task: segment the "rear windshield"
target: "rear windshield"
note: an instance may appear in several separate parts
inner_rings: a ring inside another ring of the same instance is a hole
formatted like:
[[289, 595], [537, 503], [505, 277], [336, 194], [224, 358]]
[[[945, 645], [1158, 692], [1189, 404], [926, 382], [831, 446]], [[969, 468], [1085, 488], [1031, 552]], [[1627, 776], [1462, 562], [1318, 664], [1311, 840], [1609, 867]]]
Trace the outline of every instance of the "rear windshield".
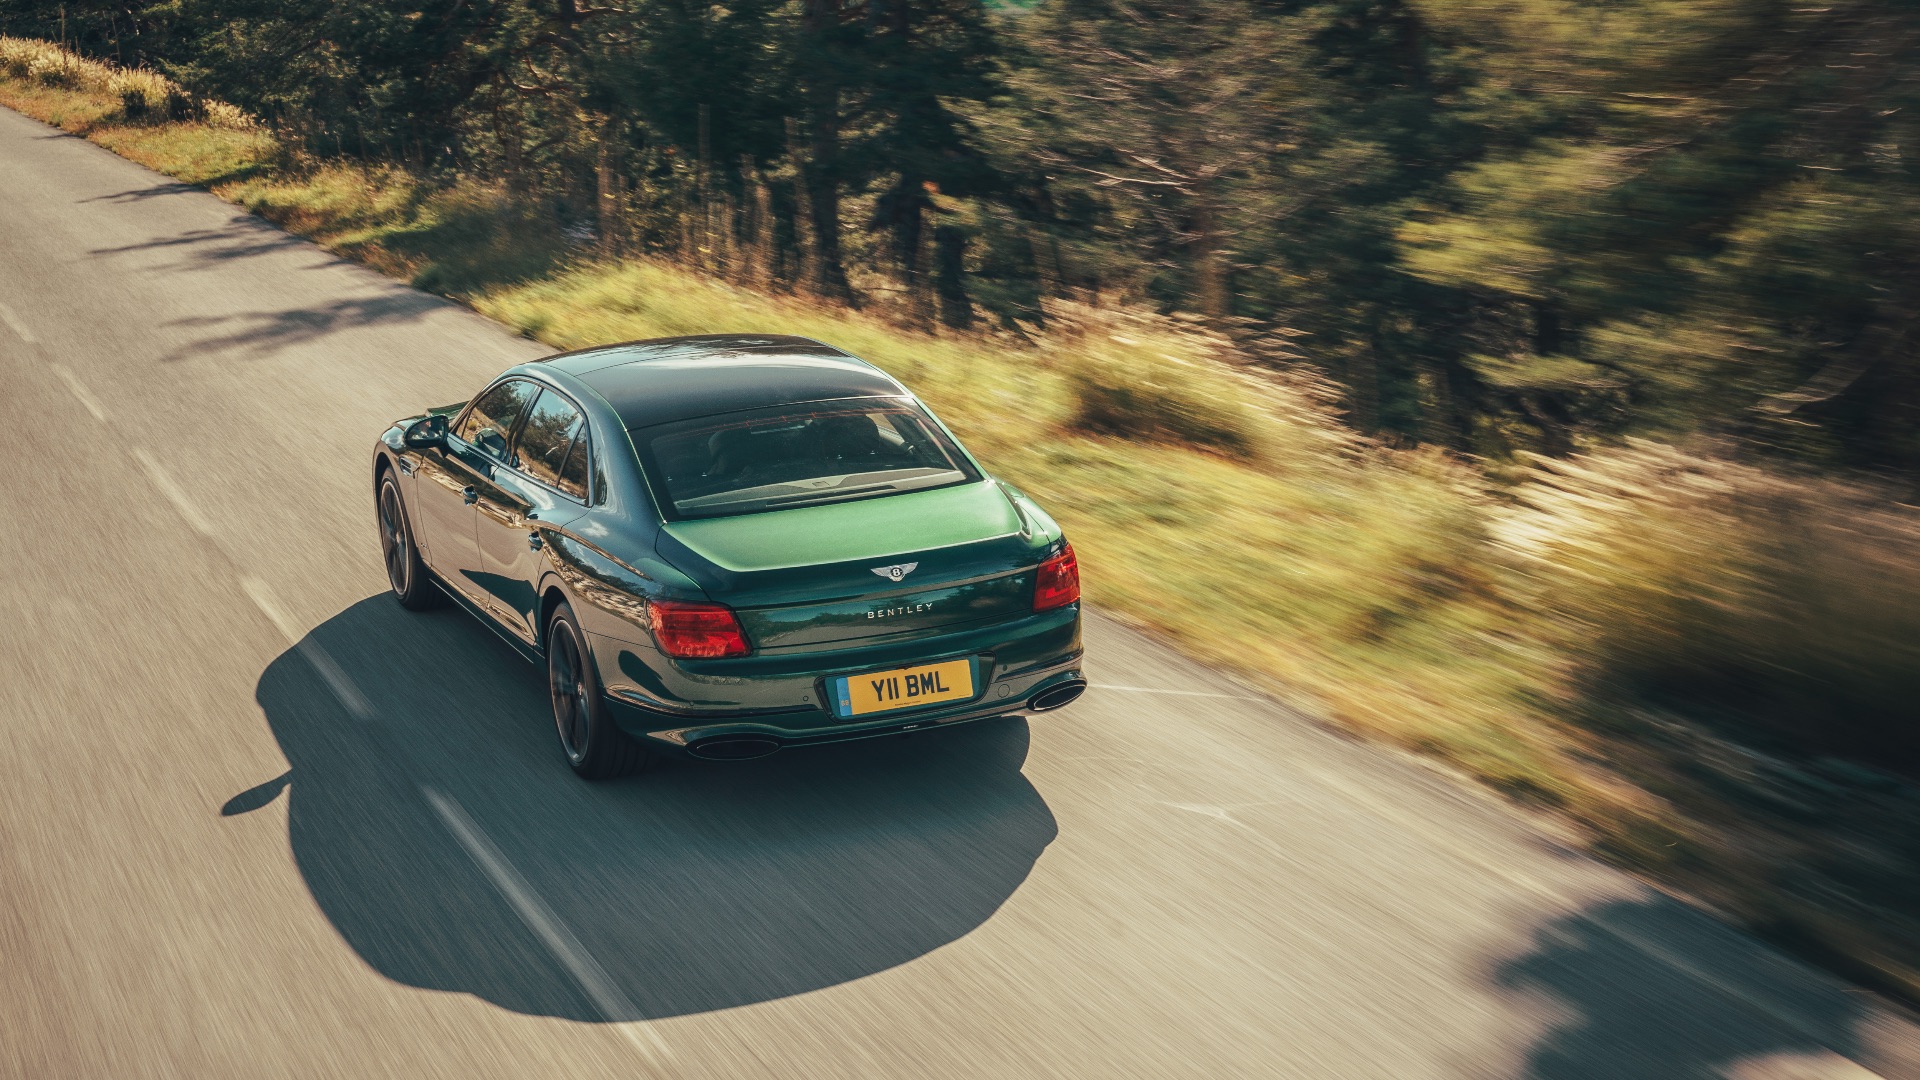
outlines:
[[670, 516], [680, 518], [727, 516], [889, 495], [973, 481], [980, 478], [962, 453], [917, 404], [905, 399], [864, 399], [783, 406], [634, 430], [634, 442]]

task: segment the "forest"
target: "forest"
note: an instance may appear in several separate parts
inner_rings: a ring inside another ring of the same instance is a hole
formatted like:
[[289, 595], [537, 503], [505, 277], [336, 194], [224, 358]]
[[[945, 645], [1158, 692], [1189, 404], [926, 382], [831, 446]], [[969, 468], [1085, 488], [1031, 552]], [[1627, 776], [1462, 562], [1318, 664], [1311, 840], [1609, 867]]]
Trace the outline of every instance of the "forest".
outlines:
[[431, 0], [403, 5], [350, 0], [0, 0], [0, 26], [123, 65], [157, 70], [194, 96], [231, 102], [326, 156], [399, 163], [419, 174], [495, 181], [555, 229], [608, 251], [655, 255], [771, 288], [886, 310], [908, 325], [1043, 327], [1048, 298], [1084, 298], [1189, 314], [1232, 335], [1253, 362], [1323, 373], [1354, 427], [1403, 445], [1433, 444], [1492, 458], [1527, 450], [1557, 455], [1626, 435], [1722, 437], [1753, 454], [1906, 478], [1920, 465], [1915, 82], [1920, 6], [1855, 0], [1814, 8], [1777, 0], [1054, 0], [1029, 6], [954, 0], [621, 0]]

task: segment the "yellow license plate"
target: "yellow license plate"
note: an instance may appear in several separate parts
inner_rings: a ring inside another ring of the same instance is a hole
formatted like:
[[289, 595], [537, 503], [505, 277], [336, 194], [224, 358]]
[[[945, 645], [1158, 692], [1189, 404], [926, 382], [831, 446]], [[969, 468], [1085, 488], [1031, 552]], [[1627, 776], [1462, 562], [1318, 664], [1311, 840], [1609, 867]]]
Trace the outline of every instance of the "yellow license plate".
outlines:
[[940, 663], [832, 679], [833, 689], [841, 716], [857, 716], [969, 699], [974, 695], [973, 666], [970, 658]]

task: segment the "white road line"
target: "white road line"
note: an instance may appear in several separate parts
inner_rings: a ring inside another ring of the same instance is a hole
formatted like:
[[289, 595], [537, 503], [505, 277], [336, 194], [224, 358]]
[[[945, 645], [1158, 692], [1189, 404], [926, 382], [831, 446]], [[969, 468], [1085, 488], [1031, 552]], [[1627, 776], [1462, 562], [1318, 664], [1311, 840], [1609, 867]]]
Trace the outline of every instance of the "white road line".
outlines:
[[278, 602], [264, 582], [257, 578], [249, 576], [241, 579], [241, 588], [290, 643], [297, 643], [304, 635], [301, 629]]
[[22, 321], [4, 304], [0, 304], [0, 322], [2, 322], [25, 342], [29, 344], [35, 344], [38, 340]]
[[[599, 1013], [648, 1061], [660, 1065], [672, 1056], [653, 1027], [636, 1019], [639, 1013], [614, 982], [456, 802], [431, 787], [421, 787], [432, 808], [525, 923], [537, 935], [588, 996]], [[324, 648], [305, 634], [261, 580], [249, 576], [241, 579], [241, 589], [320, 674], [343, 705], [363, 721], [373, 717], [371, 704]]]
[[54, 374], [64, 382], [72, 393], [94, 417], [98, 422], [107, 423], [107, 414], [99, 402], [66, 365], [57, 363], [49, 365]]
[[299, 626], [278, 602], [264, 582], [254, 577], [244, 577], [241, 581], [242, 589], [283, 635], [317, 671], [343, 706], [361, 720], [371, 720], [374, 714], [371, 704], [323, 646], [302, 632]]
[[646, 1059], [659, 1065], [671, 1056], [665, 1043], [651, 1025], [637, 1020], [638, 1010], [573, 935], [537, 895], [456, 801], [432, 788], [423, 786], [422, 790], [433, 809], [524, 922], [540, 938], [581, 987], [604, 1019], [611, 1022]]
[[1248, 701], [1259, 701], [1263, 699], [1256, 696], [1187, 691], [1097, 683], [1092, 683], [1089, 688], [1096, 690], [1109, 690], [1177, 696], [1186, 696]]
[[1808, 1053], [1784, 1051], [1743, 1058], [1733, 1063], [1724, 1073], [1728, 1080], [1882, 1080], [1879, 1076], [1851, 1061], [1831, 1052]]
[[369, 720], [374, 716], [371, 705], [327, 651], [309, 636], [300, 640], [295, 647], [317, 671], [343, 705], [359, 719]]
[[135, 449], [132, 454], [148, 473], [156, 486], [195, 531], [211, 539], [214, 534], [210, 523], [154, 458], [145, 449]]

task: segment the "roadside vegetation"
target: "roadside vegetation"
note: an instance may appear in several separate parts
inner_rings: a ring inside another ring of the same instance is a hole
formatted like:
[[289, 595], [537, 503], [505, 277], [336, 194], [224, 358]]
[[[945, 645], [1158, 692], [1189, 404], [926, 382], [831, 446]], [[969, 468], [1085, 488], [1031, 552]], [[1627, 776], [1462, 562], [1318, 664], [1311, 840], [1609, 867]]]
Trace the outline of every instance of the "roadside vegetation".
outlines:
[[[1450, 208], [1433, 205], [1387, 230], [1409, 245], [1391, 289], [1421, 291], [1473, 282], [1484, 308], [1456, 323], [1441, 359], [1395, 367], [1442, 331], [1433, 310], [1361, 332], [1297, 324], [1244, 298], [1334, 287], [1325, 280], [1232, 285], [1231, 229], [1159, 262], [1152, 281], [1060, 280], [1059, 264], [1120, 233], [1191, 232], [1191, 203], [1114, 202], [1058, 256], [1043, 232], [995, 233], [983, 202], [924, 211], [974, 223], [964, 297], [935, 281], [936, 247], [889, 264], [884, 228], [865, 268], [850, 249], [836, 279], [802, 215], [778, 229], [750, 224], [782, 181], [787, 215], [806, 178], [743, 167], [728, 195], [689, 204], [689, 188], [597, 179], [569, 205], [519, 171], [448, 166], [411, 151], [348, 153], [349, 138], [318, 139], [310, 114], [261, 120], [152, 72], [121, 70], [34, 39], [0, 38], [0, 103], [65, 128], [559, 348], [670, 334], [766, 329], [816, 336], [860, 354], [912, 384], [999, 474], [1041, 497], [1073, 535], [1093, 603], [1328, 721], [1443, 759], [1578, 830], [1604, 856], [1691, 894], [1870, 985], [1920, 1001], [1920, 522], [1894, 405], [1909, 388], [1865, 352], [1913, 341], [1891, 306], [1853, 327], [1879, 342], [1817, 356], [1805, 325], [1729, 343], [1727, 326], [1760, 326], [1740, 274], [1832, 279], [1843, 271], [1780, 251], [1836, 243], [1829, 216], [1795, 217], [1794, 200], [1843, 196], [1782, 190], [1762, 213], [1793, 219], [1765, 235], [1753, 221], [1721, 239], [1746, 246], [1687, 302], [1716, 309], [1592, 307], [1652, 262], [1572, 263], [1552, 230], [1587, 220], [1573, 204], [1591, 194], [1538, 155], [1474, 165]], [[1281, 20], [1235, 24], [1237, 5], [1209, 2], [1228, 59], [1311, 29]], [[1115, 118], [1081, 117], [1073, 137], [1100, 138], [1145, 91], [1116, 79], [1102, 85]], [[1013, 87], [1072, 77], [1076, 53], [1015, 71]], [[1047, 289], [977, 261], [1013, 244]], [[1349, 235], [1318, 264], [1344, 273], [1373, 240]], [[1552, 267], [1495, 296], [1518, 251]], [[1203, 85], [1220, 98], [1187, 103], [1235, 124], [1229, 85]], [[1721, 411], [1691, 426], [1677, 418], [1689, 393]], [[1846, 395], [1863, 378], [1889, 396], [1855, 407]], [[1200, 146], [1187, 178], [1208, 174], [1217, 147]], [[1516, 190], [1551, 208], [1520, 222]], [[1383, 293], [1341, 301], [1379, 306], [1412, 301]], [[1653, 363], [1656, 351], [1689, 350], [1686, 362]], [[1721, 376], [1748, 349], [1747, 373]], [[1136, 54], [1175, 43], [1130, 40]]]

